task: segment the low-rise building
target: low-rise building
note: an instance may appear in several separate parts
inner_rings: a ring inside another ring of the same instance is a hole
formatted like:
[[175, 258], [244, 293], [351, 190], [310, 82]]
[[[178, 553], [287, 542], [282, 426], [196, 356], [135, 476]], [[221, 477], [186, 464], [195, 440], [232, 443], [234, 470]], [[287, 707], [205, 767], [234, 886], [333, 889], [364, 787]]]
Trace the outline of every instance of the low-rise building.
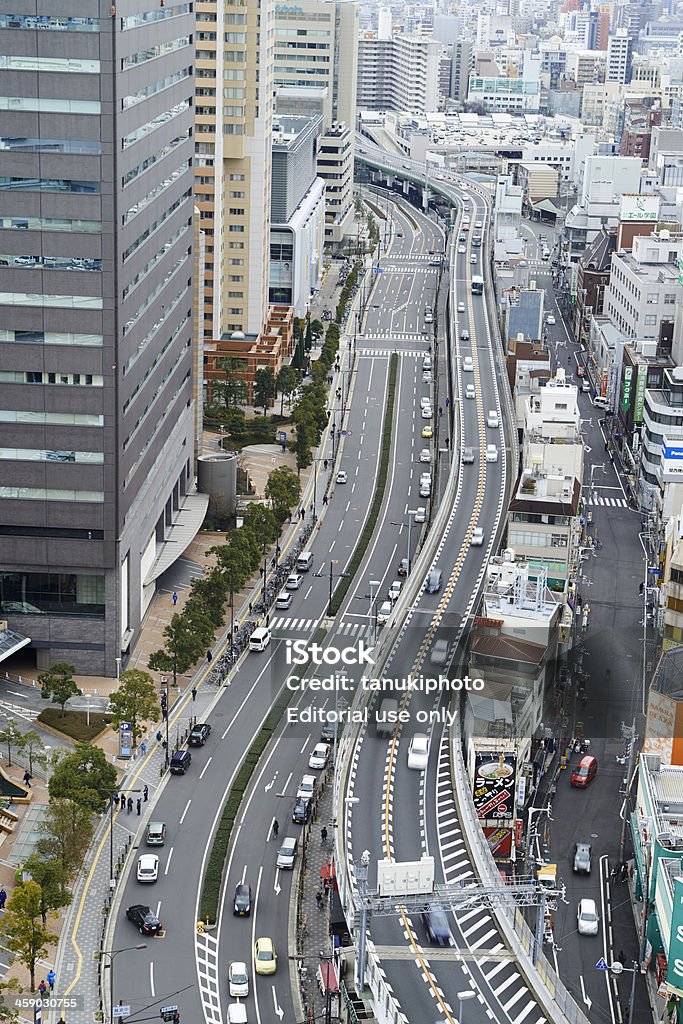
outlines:
[[221, 364], [227, 359], [231, 359], [235, 376], [247, 384], [249, 404], [253, 405], [255, 376], [258, 369], [270, 367], [276, 375], [285, 361], [289, 360], [293, 353], [294, 337], [292, 308], [288, 306], [273, 306], [269, 308], [264, 331], [259, 335], [246, 335], [239, 331], [210, 343], [204, 343], [204, 358], [205, 401], [210, 404], [213, 400], [212, 381], [225, 379], [225, 372]]
[[507, 545], [514, 550], [517, 557], [525, 561], [534, 569], [547, 569], [549, 588], [556, 592], [566, 592], [568, 584], [576, 569], [579, 537], [578, 520], [581, 483], [576, 476], [544, 472], [537, 464], [523, 470], [516, 482], [507, 517]]

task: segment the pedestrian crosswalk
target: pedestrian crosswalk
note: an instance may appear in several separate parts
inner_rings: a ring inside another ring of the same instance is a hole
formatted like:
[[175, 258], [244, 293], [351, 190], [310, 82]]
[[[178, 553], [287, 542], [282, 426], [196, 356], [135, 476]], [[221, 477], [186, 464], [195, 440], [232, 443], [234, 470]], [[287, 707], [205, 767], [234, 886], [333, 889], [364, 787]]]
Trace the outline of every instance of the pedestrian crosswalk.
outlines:
[[427, 331], [416, 331], [410, 334], [405, 330], [402, 332], [395, 332], [388, 329], [381, 331], [376, 331], [372, 333], [366, 333], [356, 342], [362, 346], [363, 342], [388, 340], [399, 343], [414, 344], [422, 342], [428, 346], [428, 336]]
[[622, 497], [618, 498], [604, 497], [597, 493], [593, 498], [588, 497], [586, 504], [595, 506], [612, 507], [617, 507], [624, 508], [628, 507], [628, 502]]
[[[270, 627], [272, 631], [290, 633], [288, 632], [304, 633], [309, 632], [317, 626], [319, 620], [308, 618], [286, 617], [279, 617], [273, 620]], [[366, 632], [368, 628], [368, 622], [353, 623], [342, 621], [335, 626], [335, 634], [343, 636], [355, 636]]]
[[393, 349], [359, 349], [357, 354], [361, 357], [384, 357], [396, 354], [406, 357], [413, 358], [423, 358], [427, 350], [419, 351], [410, 351]]

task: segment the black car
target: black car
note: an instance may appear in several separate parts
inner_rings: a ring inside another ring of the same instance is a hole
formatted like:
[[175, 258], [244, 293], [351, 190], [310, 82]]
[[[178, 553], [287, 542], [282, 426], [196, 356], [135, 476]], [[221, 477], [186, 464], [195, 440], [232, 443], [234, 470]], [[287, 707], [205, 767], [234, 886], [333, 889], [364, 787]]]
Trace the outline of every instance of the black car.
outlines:
[[322, 726], [320, 736], [322, 742], [332, 743], [339, 732], [339, 723], [326, 721]]
[[189, 767], [191, 760], [191, 755], [190, 751], [185, 749], [175, 751], [172, 755], [170, 763], [170, 772], [173, 774], [177, 774], [184, 775]]
[[208, 738], [211, 731], [211, 726], [207, 723], [202, 724], [196, 724], [189, 734], [188, 740], [188, 744], [192, 746], [203, 746]]
[[434, 944], [441, 946], [449, 946], [453, 945], [453, 939], [446, 913], [441, 909], [430, 904], [422, 914], [422, 918], [429, 940]]
[[303, 824], [309, 820], [310, 814], [310, 800], [300, 798], [295, 802], [292, 813], [292, 820], [294, 823]]
[[239, 916], [249, 916], [251, 911], [251, 905], [252, 895], [250, 886], [246, 884], [241, 883], [236, 886], [234, 895], [233, 910], [234, 915]]
[[141, 934], [150, 935], [158, 935], [162, 928], [161, 923], [149, 906], [143, 905], [134, 905], [126, 909], [126, 916], [138, 929]]

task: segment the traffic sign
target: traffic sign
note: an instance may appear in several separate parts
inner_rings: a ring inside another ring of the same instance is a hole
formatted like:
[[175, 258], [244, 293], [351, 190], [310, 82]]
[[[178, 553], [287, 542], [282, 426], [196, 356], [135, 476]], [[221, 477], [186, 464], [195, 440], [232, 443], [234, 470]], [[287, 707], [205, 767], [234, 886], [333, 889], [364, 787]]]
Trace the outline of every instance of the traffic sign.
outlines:
[[131, 1008], [130, 1005], [118, 1005], [113, 1007], [113, 1014], [114, 1018], [118, 1018], [130, 1016], [131, 1012]]
[[610, 967], [607, 963], [604, 957], [601, 957], [594, 967], [598, 970], [609, 971]]
[[379, 273], [383, 272], [383, 268], [381, 267], [375, 267], [374, 270], [375, 273]]
[[174, 1013], [178, 1010], [178, 1005], [170, 1005], [161, 1008], [160, 1011], [161, 1014]]

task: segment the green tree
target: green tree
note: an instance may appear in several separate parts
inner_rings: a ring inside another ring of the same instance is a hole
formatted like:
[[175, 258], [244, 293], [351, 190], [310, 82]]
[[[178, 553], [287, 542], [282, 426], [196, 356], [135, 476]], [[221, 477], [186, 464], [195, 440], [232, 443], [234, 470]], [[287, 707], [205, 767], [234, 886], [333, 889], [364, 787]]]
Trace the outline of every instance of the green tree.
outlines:
[[40, 885], [31, 879], [16, 886], [7, 902], [1, 928], [6, 948], [29, 970], [31, 991], [35, 991], [35, 967], [38, 960], [46, 956], [49, 944], [57, 938], [56, 934], [47, 930], [42, 924]]
[[141, 723], [155, 718], [159, 704], [157, 692], [152, 677], [146, 672], [133, 669], [124, 671], [120, 677], [120, 684], [118, 690], [111, 694], [109, 703], [112, 717], [112, 727], [117, 731], [122, 720], [130, 723], [134, 748], [136, 747]]
[[246, 381], [238, 376], [238, 372], [244, 372], [245, 367], [243, 361], [234, 357], [227, 357], [219, 362], [219, 366], [225, 375], [224, 379], [213, 381], [210, 386], [215, 399], [219, 398], [226, 408], [230, 409], [246, 403], [248, 398], [248, 387]]
[[262, 546], [259, 542], [257, 535], [248, 522], [245, 523], [236, 533], [237, 535], [234, 542], [239, 546], [249, 560], [250, 570], [252, 572], [256, 570], [261, 564]]
[[268, 409], [271, 402], [276, 396], [275, 374], [272, 367], [262, 367], [256, 371], [254, 381], [254, 408], [263, 408], [264, 412], [264, 416], [267, 415]]
[[231, 539], [229, 543], [211, 548], [209, 552], [216, 555], [219, 570], [231, 595], [240, 590], [248, 579], [251, 572], [251, 568], [248, 556], [244, 550]]
[[34, 730], [29, 730], [23, 734], [17, 744], [19, 751], [26, 756], [28, 763], [28, 769], [31, 775], [33, 775], [34, 765], [38, 765], [42, 767], [46, 767], [48, 760], [48, 755], [40, 735]]
[[277, 536], [277, 523], [276, 518], [272, 510], [266, 506], [251, 503], [247, 506], [246, 513], [246, 522], [253, 531], [260, 546], [264, 548], [273, 543]]
[[41, 685], [41, 692], [43, 697], [52, 701], [61, 707], [63, 718], [65, 704], [72, 696], [81, 696], [82, 692], [74, 680], [75, 666], [65, 663], [55, 663], [44, 673], [38, 674], [38, 681]]
[[310, 324], [310, 331], [313, 339], [316, 344], [320, 338], [323, 334], [325, 330], [323, 323], [318, 319], [314, 319]]
[[299, 333], [297, 336], [291, 365], [294, 369], [300, 371], [305, 367], [306, 361], [304, 341], [304, 337], [303, 333]]
[[62, 862], [55, 858], [46, 858], [37, 852], [33, 852], [23, 865], [23, 871], [28, 874], [40, 887], [40, 911], [43, 925], [47, 926], [47, 917], [49, 912], [58, 910], [70, 904], [72, 899], [72, 895], [68, 887], [68, 881]]
[[276, 383], [276, 387], [281, 396], [281, 415], [284, 415], [284, 406], [285, 398], [291, 406], [292, 397], [299, 391], [301, 383], [301, 374], [297, 369], [290, 365], [284, 365], [277, 374]]
[[304, 469], [311, 465], [312, 459], [312, 446], [314, 442], [314, 428], [301, 423], [297, 427], [297, 431], [295, 447], [297, 469], [299, 473]]
[[301, 491], [299, 479], [288, 467], [282, 467], [270, 472], [265, 487], [265, 495], [272, 500], [274, 513], [281, 524], [290, 514], [292, 510], [299, 500]]
[[166, 642], [164, 648], [151, 654], [148, 660], [148, 667], [154, 671], [167, 672], [173, 672], [173, 685], [177, 686], [177, 674], [186, 672], [200, 657], [203, 646], [203, 641], [199, 642], [188, 619], [176, 613], [172, 617], [170, 622], [165, 628], [163, 634]]
[[306, 323], [305, 335], [304, 342], [304, 349], [306, 353], [310, 352], [313, 346], [313, 335], [310, 317], [308, 317]]
[[12, 767], [12, 748], [18, 749], [21, 745], [22, 733], [12, 721], [8, 721], [0, 732], [0, 743], [6, 744], [8, 756], [8, 766]]
[[214, 567], [201, 579], [195, 579], [191, 585], [188, 603], [199, 603], [204, 609], [207, 616], [216, 628], [223, 623], [224, 609], [228, 594], [228, 587], [224, 576], [218, 567]]
[[[51, 797], [45, 814], [38, 827], [41, 836], [36, 845], [36, 852], [42, 859], [56, 861], [61, 868], [64, 878], [70, 882], [75, 878], [79, 871], [94, 830], [91, 809], [71, 799]], [[106, 802], [107, 797], [103, 795]]]
[[75, 743], [73, 750], [60, 755], [57, 760], [48, 784], [48, 791], [51, 798], [61, 798], [71, 800], [94, 813], [101, 813], [108, 804], [108, 794], [116, 787], [117, 773], [115, 767], [109, 763], [103, 750], [86, 742]]
[[215, 631], [215, 625], [204, 601], [195, 596], [187, 601], [183, 610], [183, 617], [189, 629], [193, 631], [200, 645], [200, 652], [197, 657], [201, 656], [201, 650], [212, 644]]
[[1, 998], [5, 993], [12, 994], [18, 994], [22, 991], [21, 986], [16, 978], [10, 978], [7, 980], [0, 981], [0, 1024], [18, 1024], [22, 1019], [19, 1014], [18, 1010], [13, 1008], [9, 999], [5, 1001]]

